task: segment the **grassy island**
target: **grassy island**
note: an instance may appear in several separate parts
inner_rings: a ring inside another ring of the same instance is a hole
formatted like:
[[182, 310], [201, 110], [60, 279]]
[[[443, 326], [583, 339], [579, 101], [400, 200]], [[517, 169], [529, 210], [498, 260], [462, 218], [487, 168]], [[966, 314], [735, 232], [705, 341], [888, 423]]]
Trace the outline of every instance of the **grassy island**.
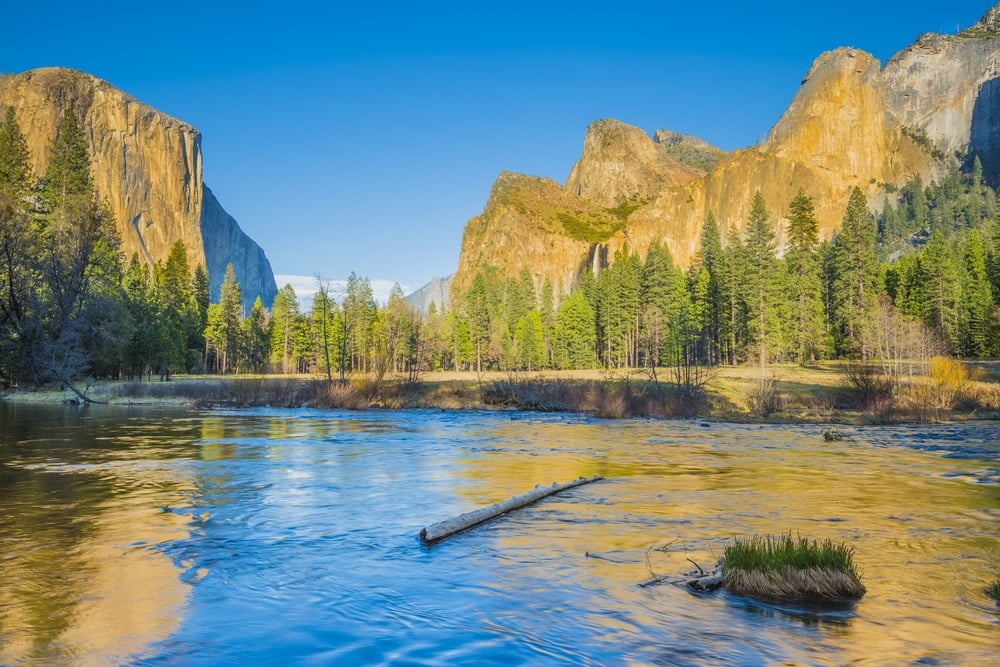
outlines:
[[853, 558], [853, 548], [827, 540], [821, 542], [788, 534], [773, 536], [755, 535], [749, 538], [736, 540], [724, 550], [723, 585], [729, 593], [764, 599], [812, 601], [860, 599], [867, 591], [860, 580]]

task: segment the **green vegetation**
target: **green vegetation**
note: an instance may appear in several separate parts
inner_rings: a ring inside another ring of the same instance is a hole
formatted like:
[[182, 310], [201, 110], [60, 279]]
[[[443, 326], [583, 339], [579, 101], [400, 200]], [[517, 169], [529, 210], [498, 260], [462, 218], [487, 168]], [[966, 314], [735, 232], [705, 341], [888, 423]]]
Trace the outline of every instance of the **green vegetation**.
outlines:
[[[0, 386], [22, 388], [71, 383], [81, 378], [134, 379], [188, 373], [306, 373], [324, 377], [340, 401], [352, 379], [369, 383], [352, 394], [360, 405], [399, 378], [412, 390], [425, 371], [474, 371], [477, 375], [600, 369], [610, 379], [601, 386], [519, 383], [496, 386], [489, 403], [544, 408], [557, 405], [607, 415], [693, 415], [706, 408], [729, 414], [748, 408], [761, 417], [796, 406], [771, 368], [792, 363], [803, 369], [825, 360], [849, 360], [838, 395], [813, 396], [813, 403], [861, 410], [880, 420], [903, 415], [935, 420], [955, 409], [1000, 410], [1000, 393], [949, 357], [979, 358], [1000, 355], [1000, 210], [975, 158], [968, 173], [953, 170], [937, 184], [908, 183], [873, 216], [858, 188], [846, 197], [842, 228], [833, 240], [819, 242], [812, 198], [802, 190], [789, 203], [788, 228], [778, 235], [762, 197], [757, 193], [746, 221], [732, 221], [724, 231], [709, 213], [702, 230], [701, 249], [684, 272], [676, 265], [668, 245], [653, 243], [642, 257], [627, 250], [582, 259], [574, 288], [541, 280], [526, 268], [514, 277], [485, 266], [447, 309], [434, 303], [425, 315], [408, 306], [397, 286], [385, 304], [376, 303], [369, 280], [352, 273], [339, 301], [321, 279], [311, 309], [303, 311], [291, 286], [283, 286], [273, 304], [254, 303], [247, 313], [235, 272], [228, 268], [217, 303], [210, 303], [206, 269], [189, 265], [186, 247], [178, 242], [165, 260], [149, 267], [136, 256], [124, 261], [111, 215], [94, 192], [81, 125], [69, 110], [58, 127], [47, 174], [39, 180], [30, 172], [25, 144], [12, 112], [0, 125]], [[582, 204], [553, 182], [507, 175], [496, 200], [513, 202], [541, 221], [595, 243], [607, 240], [644, 201], [630, 198], [609, 209]], [[720, 366], [757, 365], [755, 381], [726, 387], [720, 404], [709, 407], [708, 383], [716, 381]], [[778, 237], [788, 240], [780, 258], [775, 244]]]
[[681, 164], [705, 173], [711, 172], [727, 153], [721, 149], [711, 146], [706, 143], [696, 143], [690, 138], [675, 132], [662, 134], [658, 131], [657, 139], [667, 154]]
[[820, 542], [787, 534], [773, 536], [755, 535], [745, 539], [737, 538], [724, 549], [723, 579], [726, 590], [736, 594], [775, 599], [858, 599], [866, 593], [855, 567], [853, 548], [827, 540]]
[[1000, 578], [990, 584], [985, 590], [986, 595], [992, 599], [996, 601], [1000, 602]]
[[902, 129], [903, 134], [911, 139], [916, 143], [935, 159], [944, 161], [947, 157], [944, 152], [937, 148], [927, 135], [925, 130], [906, 127], [904, 126]]
[[629, 215], [647, 202], [633, 197], [622, 200], [617, 206], [590, 210], [556, 211], [554, 215], [562, 225], [567, 235], [573, 238], [593, 243], [603, 243], [619, 230], [623, 228]]

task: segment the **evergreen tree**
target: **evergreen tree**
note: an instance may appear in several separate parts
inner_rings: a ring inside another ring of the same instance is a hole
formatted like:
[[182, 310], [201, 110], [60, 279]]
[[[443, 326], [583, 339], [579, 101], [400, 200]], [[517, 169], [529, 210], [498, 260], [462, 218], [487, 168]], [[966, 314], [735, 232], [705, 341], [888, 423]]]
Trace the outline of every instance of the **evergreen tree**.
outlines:
[[15, 383], [27, 370], [38, 333], [38, 324], [35, 309], [36, 288], [39, 282], [36, 260], [39, 253], [37, 237], [32, 227], [29, 208], [26, 198], [30, 191], [31, 179], [26, 144], [14, 117], [13, 109], [9, 107], [5, 120], [0, 125], [0, 381], [3, 385]]
[[774, 338], [778, 328], [777, 315], [775, 308], [777, 289], [777, 263], [775, 255], [775, 239], [765, 202], [758, 190], [752, 199], [746, 234], [746, 268], [743, 285], [748, 312], [748, 319], [753, 332], [753, 341], [757, 348], [760, 367], [763, 372], [768, 356], [767, 346], [769, 334]]
[[[686, 341], [675, 339], [680, 333], [679, 325], [683, 319], [686, 325], [687, 312], [686, 307], [688, 295], [684, 275], [675, 265], [668, 247], [655, 241], [649, 248], [641, 276], [640, 289], [640, 303], [643, 328], [642, 337], [649, 356], [647, 363], [654, 366], [660, 365], [664, 346], [684, 345]], [[674, 334], [675, 340], [667, 341], [669, 333]]]
[[352, 271], [348, 277], [346, 292], [342, 309], [344, 318], [343, 331], [343, 345], [347, 346], [350, 355], [347, 368], [351, 370], [360, 370], [366, 373], [369, 369], [369, 355], [373, 342], [372, 334], [376, 313], [376, 305], [368, 278], [359, 276]]
[[[210, 285], [208, 275], [204, 265], [199, 264], [195, 269], [192, 279], [192, 297], [197, 315], [196, 324], [196, 333], [189, 340], [189, 348], [197, 350], [206, 350], [205, 332], [208, 322], [207, 314], [210, 301]], [[203, 368], [206, 361], [202, 352], [200, 364]]]
[[594, 311], [581, 290], [575, 290], [561, 302], [557, 310], [556, 357], [558, 367], [568, 369], [592, 369], [596, 363], [595, 350], [597, 342]]
[[241, 324], [241, 334], [244, 347], [245, 364], [251, 373], [263, 373], [267, 371], [269, 355], [269, 339], [270, 335], [268, 315], [264, 307], [260, 296], [258, 295], [251, 309], [250, 313]]
[[88, 370], [99, 357], [106, 362], [115, 356], [114, 347], [122, 319], [120, 283], [122, 276], [120, 243], [110, 210], [98, 202], [89, 173], [89, 158], [85, 138], [72, 110], [68, 110], [57, 128], [57, 134], [41, 194], [44, 215], [38, 229], [38, 253], [36, 264], [41, 286], [37, 318], [41, 334], [31, 355], [32, 372], [36, 381], [58, 379], [65, 383]]
[[694, 265], [698, 269], [692, 272], [693, 293], [696, 322], [703, 344], [702, 361], [711, 364], [720, 363], [723, 359], [723, 344], [725, 316], [725, 306], [724, 289], [726, 277], [725, 255], [722, 245], [720, 231], [713, 214], [709, 212], [701, 233], [701, 247]]
[[542, 326], [544, 353], [544, 366], [552, 366], [554, 362], [553, 354], [556, 325], [556, 314], [554, 302], [554, 288], [550, 278], [546, 276], [544, 280], [539, 298], [539, 312]]
[[745, 360], [748, 335], [748, 310], [745, 298], [745, 282], [748, 265], [747, 252], [736, 227], [732, 225], [729, 229], [725, 251], [725, 260], [726, 270], [724, 288], [726, 347], [730, 364]]
[[598, 336], [603, 352], [605, 366], [627, 368], [636, 364], [642, 266], [638, 257], [623, 250], [617, 252], [610, 267], [598, 275], [597, 282], [597, 309]]
[[[339, 327], [335, 312], [336, 308], [330, 295], [327, 284], [317, 275], [317, 291], [314, 295], [310, 319], [311, 337], [315, 346], [315, 362], [317, 369], [327, 377], [327, 381], [331, 383], [335, 358], [343, 381], [347, 362], [346, 352], [349, 340], [342, 322]], [[342, 351], [339, 356], [334, 352], [338, 349]]]
[[290, 284], [286, 284], [278, 292], [272, 305], [270, 339], [270, 361], [272, 369], [280, 369], [281, 373], [286, 374], [294, 372], [295, 330], [296, 322], [300, 315], [298, 300], [294, 289]]
[[875, 226], [861, 189], [856, 186], [851, 193], [840, 231], [836, 237], [834, 261], [834, 288], [837, 346], [842, 353], [859, 352], [863, 359], [867, 358], [867, 349], [862, 333], [866, 317], [875, 305], [878, 265], [875, 253]]
[[123, 278], [123, 285], [126, 301], [126, 311], [129, 318], [130, 332], [123, 349], [123, 364], [126, 377], [133, 378], [140, 378], [145, 374], [152, 374], [155, 358], [162, 339], [161, 329], [163, 325], [159, 307], [147, 267], [140, 262], [137, 255], [133, 256]]
[[815, 217], [812, 199], [800, 189], [790, 205], [788, 229], [788, 248], [784, 257], [788, 278], [788, 301], [792, 308], [796, 359], [800, 365], [818, 357], [823, 347], [822, 342], [825, 330], [819, 257], [817, 253], [818, 244], [818, 223]]
[[964, 353], [975, 356], [990, 356], [998, 351], [994, 333], [995, 324], [993, 320], [994, 301], [986, 270], [986, 255], [979, 229], [974, 229], [969, 233], [965, 257], [965, 283], [963, 291], [965, 312], [963, 320], [969, 324], [964, 330]]
[[40, 194], [43, 210], [50, 213], [66, 206], [69, 201], [77, 197], [92, 199], [94, 195], [94, 188], [90, 170], [89, 150], [85, 134], [72, 108], [68, 106], [56, 130], [56, 135]]
[[13, 107], [8, 107], [5, 118], [0, 124], [0, 197], [5, 197], [11, 200], [7, 205], [20, 206], [30, 193], [32, 182], [32, 174], [30, 166], [28, 150], [25, 139], [16, 120]]
[[491, 318], [490, 297], [486, 279], [482, 272], [475, 275], [471, 284], [464, 297], [464, 304], [467, 322], [463, 322], [467, 328], [470, 341], [474, 351], [474, 357], [475, 369], [477, 373], [482, 373], [484, 362], [487, 358], [491, 337]]
[[205, 336], [210, 349], [215, 355], [215, 369], [222, 373], [228, 373], [237, 369], [240, 364], [242, 308], [242, 296], [240, 286], [236, 279], [234, 268], [231, 263], [227, 265], [220, 291], [220, 301], [216, 304], [211, 304], [208, 310], [208, 323]]
[[538, 309], [532, 309], [520, 318], [515, 327], [515, 335], [517, 347], [518, 362], [521, 368], [529, 371], [536, 370], [544, 364], [545, 354], [541, 317]]
[[962, 329], [961, 306], [962, 301], [960, 268], [953, 249], [940, 230], [935, 230], [921, 254], [920, 263], [923, 270], [922, 280], [926, 297], [925, 320], [928, 325], [941, 334], [954, 351], [958, 349]]

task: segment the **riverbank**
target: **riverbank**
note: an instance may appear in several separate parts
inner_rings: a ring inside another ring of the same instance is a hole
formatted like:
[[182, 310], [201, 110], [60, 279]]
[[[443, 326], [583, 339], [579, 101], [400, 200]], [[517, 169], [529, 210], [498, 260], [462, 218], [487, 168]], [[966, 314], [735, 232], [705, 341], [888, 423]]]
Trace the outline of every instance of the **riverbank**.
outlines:
[[[683, 392], [664, 380], [668, 373], [661, 370], [654, 380], [647, 371], [549, 371], [529, 373], [424, 373], [418, 382], [407, 382], [405, 378], [356, 375], [342, 383], [311, 375], [174, 376], [170, 381], [102, 381], [91, 384], [86, 393], [93, 401], [112, 404], [202, 407], [304, 407], [365, 409], [431, 408], [449, 410], [506, 409], [589, 413], [602, 418], [701, 418], [729, 422], [858, 424], [1000, 418], [1000, 362], [976, 362], [970, 377], [957, 386], [943, 387], [928, 378], [917, 378], [908, 388], [880, 395], [877, 378], [857, 378], [857, 368], [834, 361], [807, 366], [771, 365], [766, 383], [761, 383], [758, 369], [746, 366], [716, 367], [702, 392]], [[70, 390], [38, 390], [4, 393], [3, 400], [22, 402], [76, 402], [78, 397]], [[864, 383], [874, 381], [874, 389]]]

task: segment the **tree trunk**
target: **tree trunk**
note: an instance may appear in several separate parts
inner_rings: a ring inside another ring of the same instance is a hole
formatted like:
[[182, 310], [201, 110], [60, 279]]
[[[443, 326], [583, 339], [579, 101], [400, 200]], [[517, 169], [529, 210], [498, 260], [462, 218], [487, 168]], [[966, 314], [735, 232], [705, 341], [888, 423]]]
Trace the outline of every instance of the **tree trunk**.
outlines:
[[503, 514], [526, 506], [546, 497], [565, 490], [603, 479], [600, 475], [589, 478], [581, 478], [565, 483], [556, 483], [549, 487], [539, 486], [526, 493], [512, 498], [506, 501], [460, 515], [424, 528], [420, 532], [419, 536], [423, 544], [432, 545], [451, 536], [481, 524]]

